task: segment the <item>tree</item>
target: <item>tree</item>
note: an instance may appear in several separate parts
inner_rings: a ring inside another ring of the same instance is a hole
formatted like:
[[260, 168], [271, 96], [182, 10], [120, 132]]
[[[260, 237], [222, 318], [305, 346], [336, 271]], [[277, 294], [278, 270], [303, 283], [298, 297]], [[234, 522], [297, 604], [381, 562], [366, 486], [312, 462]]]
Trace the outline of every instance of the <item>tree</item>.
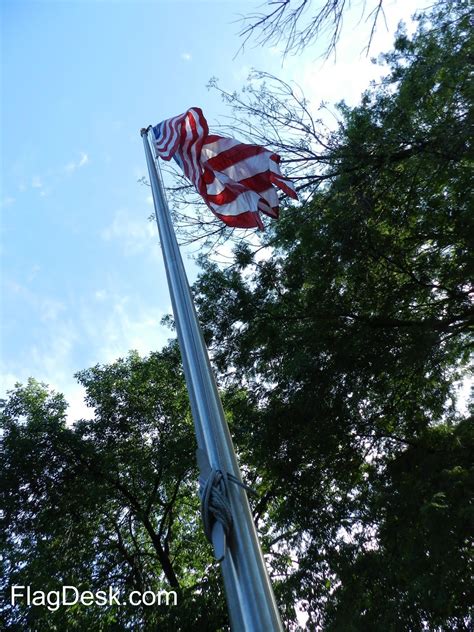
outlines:
[[[72, 428], [65, 425], [66, 401], [32, 379], [25, 387], [18, 385], [5, 404], [2, 414], [3, 444], [1, 475], [3, 589], [8, 598], [4, 600], [3, 617], [6, 628], [11, 630], [140, 629], [225, 629], [227, 619], [216, 567], [198, 520], [199, 511], [194, 436], [185, 388], [176, 347], [172, 346], [143, 360], [135, 353], [109, 366], [98, 366], [78, 374], [79, 381], [87, 389], [87, 402], [95, 408], [95, 420], [77, 422]], [[124, 598], [133, 590], [176, 591], [178, 608], [123, 605], [61, 607], [54, 611], [20, 603], [10, 607], [9, 591], [12, 585], [28, 585], [46, 592], [68, 585], [94, 592], [114, 586]]]
[[472, 466], [472, 447], [473, 439], [472, 418], [450, 427], [444, 424], [426, 430], [416, 442], [390, 461], [386, 470], [380, 478], [373, 505], [374, 517], [380, 525], [379, 536], [380, 548], [355, 555], [352, 543], [342, 547], [337, 560], [338, 571], [342, 578], [342, 585], [330, 610], [328, 630], [424, 629], [468, 630], [469, 623], [468, 614], [474, 598], [474, 592], [469, 579], [472, 574], [472, 536], [470, 526], [474, 517], [472, 504], [468, 502], [474, 495], [474, 472]]
[[261, 258], [243, 244], [235, 250], [233, 265], [224, 270], [203, 259], [203, 273], [197, 285], [199, 311], [217, 370], [235, 398], [235, 429], [244, 458], [259, 473], [263, 487], [259, 515], [268, 528], [267, 543], [281, 566], [288, 618], [290, 604], [301, 601], [308, 613], [310, 629], [359, 630], [467, 630], [469, 626], [469, 544], [467, 526], [470, 514], [464, 505], [472, 493], [472, 465], [468, 456], [473, 440], [472, 419], [463, 419], [455, 407], [455, 385], [468, 363], [470, 344], [468, 332], [472, 325], [473, 231], [469, 189], [471, 95], [468, 72], [472, 49], [469, 6], [463, 2], [440, 4], [431, 14], [421, 17], [418, 32], [411, 40], [401, 29], [393, 52], [384, 56], [391, 70], [380, 86], [367, 90], [359, 107], [340, 106], [341, 124], [327, 152], [326, 180], [302, 206], [289, 208], [263, 241], [271, 255]]

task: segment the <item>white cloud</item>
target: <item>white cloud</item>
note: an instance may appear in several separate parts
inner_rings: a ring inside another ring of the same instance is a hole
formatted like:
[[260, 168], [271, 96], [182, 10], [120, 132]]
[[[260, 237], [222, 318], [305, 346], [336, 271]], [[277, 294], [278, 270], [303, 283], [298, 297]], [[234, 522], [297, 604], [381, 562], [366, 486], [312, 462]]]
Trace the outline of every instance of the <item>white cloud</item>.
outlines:
[[74, 162], [70, 162], [64, 167], [64, 171], [68, 173], [70, 173], [74, 172], [76, 168], [76, 164]]
[[52, 299], [43, 299], [40, 303], [40, 317], [42, 321], [56, 321], [58, 317], [61, 312], [65, 311], [66, 307], [64, 303], [60, 301]]
[[[83, 397], [83, 389], [75, 380], [73, 375], [77, 369], [73, 368], [72, 359], [74, 348], [78, 340], [78, 333], [74, 325], [71, 321], [56, 322], [52, 327], [45, 329], [41, 339], [29, 348], [27, 361], [21, 363], [21, 368], [3, 372], [0, 376], [0, 387], [2, 394], [13, 387], [18, 382], [25, 385], [29, 377], [33, 377], [39, 381], [45, 383], [52, 389], [63, 394], [70, 407], [67, 410], [67, 422], [71, 425], [77, 418], [93, 418], [93, 410], [86, 407]], [[28, 365], [28, 369], [23, 368]]]
[[[27, 357], [18, 357], [14, 365], [5, 368], [0, 375], [1, 396], [17, 382], [25, 384], [30, 376], [49, 385], [55, 391], [63, 393], [69, 405], [67, 412], [67, 422], [71, 423], [80, 418], [93, 418], [93, 409], [87, 407], [84, 400], [85, 391], [73, 377], [78, 370], [97, 364], [112, 363], [120, 357], [126, 357], [130, 349], [136, 349], [142, 356], [161, 349], [172, 335], [160, 322], [165, 313], [157, 307], [141, 304], [127, 296], [112, 296], [104, 290], [97, 290], [93, 296], [101, 301], [102, 306], [107, 300], [108, 311], [94, 307], [97, 303], [88, 302], [74, 312], [74, 318], [58, 317], [65, 310], [64, 306], [51, 300], [42, 302], [40, 319], [42, 323], [42, 332], [35, 343], [28, 348]], [[78, 349], [80, 345], [88, 348], [84, 366], [77, 366]], [[171, 312], [171, 305], [166, 309]]]
[[316, 64], [312, 62], [302, 65], [297, 69], [295, 69], [294, 78], [299, 85], [304, 86], [305, 97], [311, 102], [314, 109], [323, 101], [331, 105], [343, 100], [352, 105], [356, 105], [360, 98], [362, 92], [368, 87], [371, 80], [376, 76], [380, 76], [382, 70], [378, 69], [366, 59], [355, 59], [334, 64], [329, 61]]
[[284, 54], [284, 46], [280, 45], [273, 45], [268, 48], [268, 52], [270, 56], [275, 57], [275, 56], [282, 57]]
[[[50, 185], [64, 178], [64, 174], [71, 174], [89, 163], [89, 155], [85, 152], [79, 152], [79, 159], [70, 161], [66, 164], [60, 167], [51, 168], [46, 171], [46, 187], [43, 181], [43, 177], [39, 175], [34, 175], [31, 180], [31, 188], [39, 190], [39, 196], [44, 197], [51, 193], [52, 189]], [[18, 186], [19, 191], [25, 191], [27, 187], [21, 182]]]
[[191, 54], [187, 52], [183, 52], [182, 54], [181, 52], [181, 59], [185, 61], [190, 61], [192, 59], [192, 55]]
[[116, 297], [108, 317], [101, 325], [100, 345], [96, 350], [97, 361], [102, 363], [113, 362], [119, 357], [125, 357], [131, 349], [137, 350], [141, 355], [145, 355], [154, 350], [159, 350], [164, 346], [171, 335], [169, 331], [162, 326], [160, 322], [165, 313], [158, 308], [141, 305], [131, 301], [128, 297]]
[[[17, 357], [16, 366], [7, 367], [0, 375], [0, 387], [2, 394], [13, 387], [16, 382], [25, 383], [30, 376], [49, 385], [53, 389], [64, 394], [66, 400], [70, 405], [67, 412], [68, 424], [80, 418], [93, 418], [93, 410], [87, 407], [84, 401], [85, 390], [75, 381], [74, 374], [80, 369], [97, 364], [112, 363], [120, 357], [126, 357], [130, 349], [136, 349], [142, 356], [161, 349], [172, 335], [160, 322], [165, 313], [157, 307], [141, 304], [127, 296], [112, 296], [104, 290], [97, 290], [93, 296], [101, 301], [102, 306], [107, 301], [107, 312], [102, 308], [98, 311], [91, 302], [85, 303], [80, 310], [75, 310], [74, 318], [57, 317], [66, 310], [63, 305], [51, 300], [42, 302], [40, 319], [43, 324], [42, 332], [37, 341], [28, 348], [27, 358]], [[78, 345], [87, 347], [86, 366], [77, 366]], [[167, 311], [171, 311], [171, 306], [167, 306]]]
[[67, 411], [67, 418], [69, 425], [80, 419], [94, 419], [94, 408], [87, 406], [85, 401], [86, 391], [83, 386], [72, 381], [63, 392], [69, 405]]
[[73, 173], [73, 172], [87, 164], [88, 164], [89, 160], [87, 153], [81, 152], [80, 153], [80, 157], [79, 161], [75, 162], [76, 161], [70, 161], [68, 164], [64, 166], [63, 170], [67, 173]]
[[94, 298], [95, 296], [96, 300], [101, 301], [105, 300], [108, 296], [108, 294], [106, 290], [96, 290], [94, 294]]
[[236, 81], [241, 82], [245, 82], [247, 79], [252, 70], [252, 67], [248, 65], [243, 65], [238, 69], [233, 71], [233, 79]]
[[0, 396], [4, 397], [7, 391], [13, 389], [16, 383], [22, 383], [23, 379], [16, 375], [12, 373], [6, 372], [2, 372], [4, 373], [0, 373]]
[[29, 274], [27, 278], [28, 282], [32, 282], [37, 276], [41, 269], [39, 265], [38, 264], [34, 264], [31, 269]]
[[[27, 286], [10, 279], [6, 279], [5, 286], [6, 290], [15, 294], [21, 298], [30, 311], [32, 318], [39, 318], [40, 322], [53, 321], [57, 321], [59, 316], [66, 308], [65, 304], [57, 299], [38, 295]], [[39, 265], [34, 264], [27, 277], [27, 281], [31, 283], [35, 279], [40, 269]]]
[[10, 206], [14, 204], [15, 202], [15, 198], [9, 196], [5, 196], [7, 197], [4, 197], [0, 204], [0, 207], [5, 208]]
[[[38, 381], [45, 383], [53, 390], [63, 394], [68, 405], [66, 412], [66, 416], [67, 424], [70, 425], [80, 419], [91, 419], [95, 416], [93, 408], [87, 406], [85, 402], [85, 390], [82, 386], [75, 382], [71, 374], [71, 379], [56, 381], [54, 377], [51, 379], [46, 376], [41, 377], [35, 376]], [[26, 373], [16, 374], [6, 372], [0, 374], [0, 397], [6, 397], [7, 391], [12, 390], [17, 383], [25, 385], [29, 377], [34, 376]]]
[[44, 338], [40, 340], [30, 348], [31, 366], [36, 368], [35, 374], [38, 374], [38, 379], [44, 380], [46, 376], [52, 383], [59, 384], [64, 382], [69, 379], [69, 367], [71, 363], [71, 355], [74, 349], [74, 345], [79, 339], [77, 328], [72, 320], [65, 320], [59, 321], [55, 321], [50, 328], [44, 328]]
[[158, 237], [156, 227], [144, 216], [138, 216], [130, 212], [126, 209], [120, 209], [116, 211], [113, 222], [103, 230], [101, 236], [106, 241], [116, 240], [121, 242], [123, 250], [125, 255], [130, 256], [144, 252], [148, 252], [153, 259], [159, 258]]
[[[16, 382], [25, 383], [30, 376], [49, 385], [53, 389], [64, 394], [69, 406], [67, 413], [68, 424], [79, 418], [93, 418], [93, 410], [85, 406], [83, 389], [73, 377], [77, 371], [94, 365], [114, 362], [117, 358], [126, 356], [130, 349], [135, 349], [142, 355], [161, 349], [173, 334], [161, 324], [161, 318], [172, 310], [170, 304], [163, 310], [136, 297], [118, 295], [107, 289], [99, 288], [90, 294], [87, 300], [76, 302], [72, 305], [35, 293], [30, 287], [8, 279], [5, 288], [23, 300], [25, 309], [29, 311], [32, 328], [36, 333], [32, 342], [23, 347], [19, 346], [17, 355], [4, 366], [0, 379], [2, 391], [12, 388]], [[32, 279], [39, 271], [39, 266], [33, 265], [28, 278]]]
[[38, 189], [39, 193], [40, 196], [43, 197], [47, 196], [50, 192], [50, 188], [45, 189], [44, 186], [43, 181], [41, 177], [37, 175], [36, 175], [32, 177], [31, 183], [31, 187], [34, 189]]

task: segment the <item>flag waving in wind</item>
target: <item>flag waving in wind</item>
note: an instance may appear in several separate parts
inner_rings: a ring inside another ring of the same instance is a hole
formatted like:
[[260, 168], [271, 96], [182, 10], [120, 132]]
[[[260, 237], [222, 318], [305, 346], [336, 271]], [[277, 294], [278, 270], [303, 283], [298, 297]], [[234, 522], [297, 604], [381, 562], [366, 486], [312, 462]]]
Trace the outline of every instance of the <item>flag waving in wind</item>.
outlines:
[[212, 212], [228, 226], [246, 228], [258, 227], [264, 229], [260, 212], [277, 219], [279, 203], [276, 187], [292, 198], [298, 199], [293, 183], [282, 175], [279, 168], [280, 156], [260, 146], [242, 143], [234, 139], [209, 134], [209, 128], [201, 109], [196, 107], [190, 109], [183, 114], [166, 120], [153, 127], [154, 145], [157, 157], [167, 160], [174, 158], [187, 178], [196, 188]]

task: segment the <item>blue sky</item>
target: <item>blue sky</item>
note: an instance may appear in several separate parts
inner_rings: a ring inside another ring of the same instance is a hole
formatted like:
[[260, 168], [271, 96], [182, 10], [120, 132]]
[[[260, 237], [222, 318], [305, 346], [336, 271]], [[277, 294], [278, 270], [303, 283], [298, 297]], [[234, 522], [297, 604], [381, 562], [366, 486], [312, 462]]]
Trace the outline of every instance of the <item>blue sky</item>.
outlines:
[[[216, 75], [227, 90], [241, 89], [251, 66], [298, 82], [316, 107], [322, 99], [332, 102], [344, 98], [353, 104], [371, 79], [382, 73], [361, 54], [368, 33], [363, 24], [355, 28], [361, 13], [348, 14], [336, 62], [319, 60], [317, 46], [282, 64], [278, 48], [247, 45], [245, 52], [236, 55], [240, 46], [238, 16], [257, 11], [264, 1], [181, 1], [129, 2], [4, 0], [1, 4], [2, 38], [1, 253], [1, 391], [32, 376], [65, 393], [70, 405], [71, 420], [85, 414], [81, 390], [72, 377], [75, 371], [100, 363], [108, 363], [134, 349], [143, 354], [161, 347], [172, 334], [159, 321], [171, 310], [155, 226], [146, 220], [152, 211], [149, 189], [136, 182], [147, 173], [139, 129], [195, 106], [202, 107], [211, 125], [228, 113], [218, 94], [205, 88], [210, 78]], [[388, 1], [386, 7], [388, 30], [380, 23], [372, 51], [389, 50], [398, 21], [424, 2]], [[186, 262], [192, 279], [197, 272], [189, 258]]]

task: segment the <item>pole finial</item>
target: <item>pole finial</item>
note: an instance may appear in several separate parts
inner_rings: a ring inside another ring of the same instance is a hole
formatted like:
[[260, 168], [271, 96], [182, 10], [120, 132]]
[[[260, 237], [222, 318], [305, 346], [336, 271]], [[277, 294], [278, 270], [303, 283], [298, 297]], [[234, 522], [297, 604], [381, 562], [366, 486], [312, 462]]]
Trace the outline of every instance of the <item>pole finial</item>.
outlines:
[[145, 128], [141, 128], [140, 133], [142, 137], [148, 133], [148, 132], [152, 127], [152, 125], [149, 125], [149, 126]]

